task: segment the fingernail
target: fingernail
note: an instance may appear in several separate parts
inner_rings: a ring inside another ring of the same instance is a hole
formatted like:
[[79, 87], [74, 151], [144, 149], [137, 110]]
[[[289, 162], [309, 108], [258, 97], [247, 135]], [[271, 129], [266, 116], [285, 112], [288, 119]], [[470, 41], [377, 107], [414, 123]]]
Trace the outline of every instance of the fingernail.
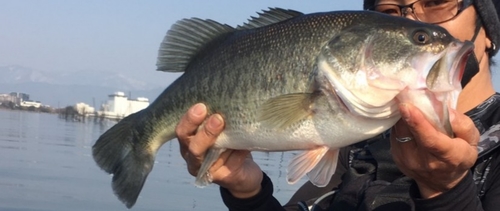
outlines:
[[193, 107], [191, 113], [194, 115], [198, 117], [198, 116], [202, 116], [206, 110], [206, 106], [202, 103], [199, 103], [194, 106]]
[[404, 103], [403, 103], [399, 105], [400, 111], [402, 118], [406, 123], [410, 123], [411, 120], [411, 116], [409, 110], [408, 105]]
[[210, 128], [211, 128], [215, 129], [220, 127], [221, 126], [223, 122], [222, 118], [219, 114], [215, 114], [214, 116], [213, 114], [211, 118], [210, 116], [210, 119], [208, 123]]

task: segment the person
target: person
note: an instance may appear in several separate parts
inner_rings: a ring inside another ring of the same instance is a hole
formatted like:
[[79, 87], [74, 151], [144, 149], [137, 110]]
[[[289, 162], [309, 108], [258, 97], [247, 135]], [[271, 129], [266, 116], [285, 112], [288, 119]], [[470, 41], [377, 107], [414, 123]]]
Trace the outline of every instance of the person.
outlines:
[[[307, 182], [297, 192], [286, 205], [282, 206], [273, 196], [273, 183], [252, 159], [250, 152], [242, 150], [227, 150], [209, 170], [214, 183], [219, 184], [222, 199], [229, 210], [307, 210], [313, 201], [315, 210], [485, 210], [498, 210], [500, 201], [500, 94], [495, 92], [492, 82], [490, 67], [493, 63], [492, 58], [499, 50], [500, 40], [500, 21], [495, 7], [500, 7], [499, 1], [481, 0], [364, 0], [364, 8], [442, 26], [458, 39], [474, 41], [475, 49], [468, 62], [462, 82], [463, 90], [459, 96], [457, 108], [450, 111], [451, 123], [455, 135], [452, 139], [431, 126], [419, 109], [409, 104], [400, 104], [400, 110], [402, 117], [390, 131], [368, 140], [341, 149], [337, 170], [329, 185], [324, 188], [318, 188]], [[182, 155], [186, 161], [190, 174], [196, 175], [205, 153], [223, 130], [224, 122], [220, 114], [215, 114], [207, 117], [206, 105], [196, 104], [183, 116], [176, 129]], [[318, 203], [316, 198], [324, 199]]]

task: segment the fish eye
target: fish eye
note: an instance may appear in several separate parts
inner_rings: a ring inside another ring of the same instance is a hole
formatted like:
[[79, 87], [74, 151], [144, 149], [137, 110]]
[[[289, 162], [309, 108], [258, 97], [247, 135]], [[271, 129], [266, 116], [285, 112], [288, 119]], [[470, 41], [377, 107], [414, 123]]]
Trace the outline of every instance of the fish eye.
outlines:
[[413, 35], [413, 39], [415, 43], [420, 44], [425, 44], [429, 43], [430, 39], [431, 36], [426, 32], [424, 31], [416, 31]]

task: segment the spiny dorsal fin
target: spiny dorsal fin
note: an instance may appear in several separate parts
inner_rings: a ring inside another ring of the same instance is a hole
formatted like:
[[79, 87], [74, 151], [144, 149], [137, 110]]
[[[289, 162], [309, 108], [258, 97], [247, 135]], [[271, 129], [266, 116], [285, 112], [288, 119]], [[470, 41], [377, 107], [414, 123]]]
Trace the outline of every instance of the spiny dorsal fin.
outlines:
[[251, 17], [248, 22], [241, 26], [238, 26], [236, 29], [240, 30], [257, 28], [269, 25], [283, 21], [295, 17], [303, 15], [303, 13], [296, 11], [292, 10], [288, 10], [280, 8], [269, 8], [269, 10], [265, 10], [264, 9], [262, 13], [256, 13], [260, 16], [258, 17]]
[[228, 25], [219, 23], [212, 20], [204, 20], [197, 18], [193, 18], [191, 19], [184, 19], [175, 23], [168, 32], [161, 44], [160, 47], [157, 60], [157, 70], [171, 72], [183, 72], [189, 63], [199, 52], [206, 44], [223, 34], [234, 31], [234, 28]]

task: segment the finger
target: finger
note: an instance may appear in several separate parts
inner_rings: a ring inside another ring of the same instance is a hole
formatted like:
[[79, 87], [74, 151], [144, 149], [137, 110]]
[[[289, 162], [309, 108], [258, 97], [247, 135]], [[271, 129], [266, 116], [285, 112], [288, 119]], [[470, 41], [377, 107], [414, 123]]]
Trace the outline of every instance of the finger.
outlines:
[[218, 170], [223, 166], [224, 166], [228, 159], [233, 153], [236, 150], [231, 150], [227, 149], [229, 150], [224, 151], [219, 157], [209, 170], [212, 175], [215, 175], [211, 172], [216, 172]]
[[391, 145], [391, 152], [394, 156], [399, 158], [403, 158], [403, 156], [409, 156], [412, 151], [416, 149], [416, 144], [414, 140], [403, 143], [396, 140], [396, 138], [410, 137], [414, 139], [414, 135], [412, 134], [404, 120], [399, 120], [393, 127], [391, 130], [391, 135], [390, 139]]
[[251, 158], [251, 154], [250, 151], [246, 150], [235, 150], [231, 155], [231, 159], [229, 159], [225, 162], [226, 166], [241, 166], [246, 159]]
[[201, 103], [198, 103], [191, 107], [182, 117], [179, 122], [179, 123], [176, 128], [176, 135], [180, 142], [184, 142], [188, 140], [189, 137], [194, 135], [199, 127], [205, 119], [207, 114], [207, 110], [205, 105]]
[[213, 177], [214, 181], [222, 180], [231, 174], [235, 168], [237, 168], [241, 166], [250, 153], [250, 151], [244, 150], [226, 150], [213, 165], [209, 170]]
[[189, 145], [189, 152], [193, 155], [195, 159], [199, 161], [203, 160], [205, 153], [215, 142], [217, 138], [224, 128], [224, 123], [222, 117], [218, 114], [214, 114], [209, 117], [206, 122], [196, 134], [191, 139]]
[[402, 118], [406, 123], [410, 127], [408, 127], [415, 139], [415, 143], [420, 146], [429, 150], [436, 153], [441, 153], [449, 150], [450, 147], [453, 147], [453, 144], [449, 143], [453, 140], [443, 133], [439, 131], [431, 124], [420, 110], [414, 106], [406, 103], [401, 103], [400, 108]]
[[472, 120], [467, 116], [456, 111], [452, 109], [450, 109], [450, 113], [456, 117], [451, 121], [452, 128], [456, 136], [457, 137], [463, 139], [468, 142], [471, 146], [477, 146], [480, 136], [479, 132]]

